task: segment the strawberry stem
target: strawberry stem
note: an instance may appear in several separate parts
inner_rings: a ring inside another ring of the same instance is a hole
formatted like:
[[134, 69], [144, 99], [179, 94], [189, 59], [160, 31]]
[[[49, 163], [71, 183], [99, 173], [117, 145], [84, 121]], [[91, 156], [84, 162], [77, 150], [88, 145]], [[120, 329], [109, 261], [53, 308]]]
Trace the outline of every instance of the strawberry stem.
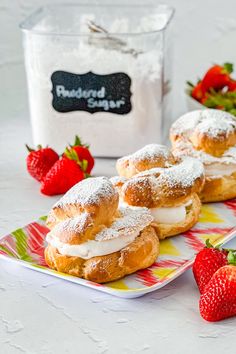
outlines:
[[188, 81], [186, 81], [186, 83], [189, 87], [194, 88], [194, 84], [192, 82]]
[[26, 148], [28, 151], [29, 152], [36, 151], [28, 146], [30, 145], [25, 144]]

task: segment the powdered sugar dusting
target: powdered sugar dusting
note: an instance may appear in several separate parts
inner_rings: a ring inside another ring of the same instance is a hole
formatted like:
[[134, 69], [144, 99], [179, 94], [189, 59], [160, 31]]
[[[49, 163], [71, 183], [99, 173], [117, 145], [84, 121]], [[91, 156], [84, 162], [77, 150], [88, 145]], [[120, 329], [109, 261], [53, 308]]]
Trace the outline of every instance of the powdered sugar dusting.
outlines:
[[226, 112], [218, 110], [205, 110], [207, 111], [202, 111], [197, 129], [200, 132], [209, 136], [213, 138], [217, 138], [217, 137], [226, 135], [226, 137], [231, 133], [233, 133], [236, 129], [236, 119], [230, 114]]
[[48, 235], [53, 234], [55, 238], [63, 233], [67, 233], [68, 237], [72, 236], [76, 233], [77, 234], [84, 232], [86, 228], [93, 225], [93, 221], [89, 213], [83, 212], [85, 213], [80, 214], [80, 215], [73, 218], [69, 218], [57, 224], [53, 229]]
[[147, 160], [145, 159], [150, 160], [155, 159], [159, 157], [166, 159], [170, 156], [171, 152], [170, 151], [166, 146], [158, 144], [151, 144], [144, 146], [144, 147], [136, 152], [132, 155], [131, 154], [131, 159], [134, 161]]
[[110, 178], [111, 183], [115, 186], [120, 184], [124, 184], [127, 180], [127, 178], [122, 176], [114, 176]]
[[150, 144], [145, 146], [141, 149], [130, 155], [124, 157], [118, 160], [118, 163], [124, 161], [128, 160], [132, 162], [138, 162], [148, 160], [153, 161], [161, 158], [167, 160], [172, 157], [171, 154], [170, 150], [166, 146], [158, 144]]
[[157, 175], [157, 176], [164, 172], [166, 169], [158, 167], [154, 168], [141, 172], [132, 178], [133, 180], [136, 179], [141, 178], [139, 177], [152, 176]]
[[[204, 175], [204, 168], [202, 163], [198, 160], [194, 158], [186, 157], [180, 164], [176, 164], [169, 168], [155, 168], [139, 173], [136, 177], [137, 178], [148, 176], [152, 177], [150, 180], [155, 188], [156, 185], [161, 186], [167, 185], [170, 189], [176, 186], [181, 186], [184, 188], [191, 187], [195, 182], [198, 178], [202, 178]], [[135, 177], [129, 182], [135, 181]]]
[[[129, 190], [135, 188], [135, 191], [132, 192], [133, 196], [136, 201], [140, 199], [145, 198], [146, 201], [146, 194], [150, 187], [152, 188], [153, 193], [155, 193], [155, 188], [159, 188], [158, 181], [158, 179], [156, 175], [156, 168], [145, 171], [145, 173], [143, 173], [137, 174], [126, 182], [122, 187], [120, 195], [121, 195], [121, 200], [125, 199], [127, 191], [129, 194]], [[129, 202], [126, 203], [129, 204]]]
[[173, 123], [171, 129], [171, 133], [175, 135], [180, 135], [184, 134], [188, 135], [194, 129], [198, 123], [202, 112], [201, 110], [196, 110], [187, 113], [182, 116]]
[[66, 205], [76, 204], [80, 204], [82, 207], [88, 205], [95, 204], [99, 204], [100, 200], [106, 197], [108, 198], [116, 195], [117, 193], [109, 179], [105, 177], [97, 177], [95, 178], [89, 178], [82, 181], [78, 183], [67, 192], [55, 205], [55, 207]]
[[198, 110], [187, 113], [178, 119], [171, 127], [171, 134], [178, 136], [183, 136], [175, 141], [173, 153], [175, 157], [191, 156], [201, 160], [206, 165], [214, 163], [220, 163], [229, 164], [236, 163], [236, 146], [234, 146], [225, 151], [223, 155], [219, 157], [216, 157], [201, 150], [194, 149], [193, 145], [189, 138], [195, 129], [201, 133], [206, 134], [213, 139], [224, 139], [231, 133], [236, 133], [236, 118], [229, 113], [220, 110], [210, 109]]
[[130, 208], [120, 207], [119, 211], [121, 212], [121, 217], [116, 219], [110, 227], [103, 230], [96, 235], [95, 240], [98, 241], [104, 241], [109, 240], [123, 236], [129, 237], [131, 234], [136, 233], [137, 235], [147, 226], [154, 220], [147, 208]]
[[165, 169], [165, 173], [163, 173], [160, 177], [160, 183], [164, 182], [167, 183], [170, 188], [181, 185], [183, 188], [187, 188], [193, 186], [193, 185], [197, 179], [202, 178], [204, 175], [204, 169], [203, 165], [199, 160], [189, 157], [183, 160], [179, 165], [176, 165], [171, 168], [167, 169]]
[[204, 165], [209, 165], [214, 163], [231, 164], [235, 164], [236, 162], [236, 147], [232, 147], [225, 151], [223, 155], [219, 157], [216, 157], [212, 155], [208, 154], [203, 151], [194, 149], [192, 144], [188, 141], [184, 141], [178, 140], [175, 144], [175, 148], [173, 152], [176, 157], [179, 158], [183, 158], [183, 156], [191, 156], [195, 158], [200, 160]]
[[175, 122], [173, 124], [171, 128], [171, 132], [175, 135], [182, 135], [188, 138], [188, 135], [192, 133], [195, 128], [200, 132], [206, 134], [211, 137], [215, 138], [223, 134], [227, 136], [231, 132], [236, 131], [236, 118], [229, 113], [224, 111], [212, 109], [207, 109], [205, 110], [197, 110], [187, 113], [182, 116]]

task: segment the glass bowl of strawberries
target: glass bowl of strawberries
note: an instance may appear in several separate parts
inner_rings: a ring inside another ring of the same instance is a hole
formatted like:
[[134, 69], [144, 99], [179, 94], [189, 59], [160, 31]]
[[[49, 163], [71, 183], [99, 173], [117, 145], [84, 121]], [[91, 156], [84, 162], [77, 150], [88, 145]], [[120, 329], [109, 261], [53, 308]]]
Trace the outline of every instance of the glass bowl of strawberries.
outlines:
[[221, 65], [216, 64], [209, 68], [205, 74], [202, 79], [198, 80], [196, 84], [187, 81], [187, 87], [186, 91], [187, 95], [187, 101], [188, 109], [191, 110], [209, 108], [218, 109], [226, 111], [236, 116], [236, 80], [232, 77], [233, 69], [233, 63], [225, 63]]

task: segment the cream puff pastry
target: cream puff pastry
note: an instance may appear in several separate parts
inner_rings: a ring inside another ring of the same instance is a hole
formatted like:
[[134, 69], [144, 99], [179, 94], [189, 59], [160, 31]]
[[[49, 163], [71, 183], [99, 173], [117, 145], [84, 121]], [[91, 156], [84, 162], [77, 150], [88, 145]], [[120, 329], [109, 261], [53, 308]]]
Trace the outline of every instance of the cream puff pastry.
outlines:
[[150, 144], [145, 146], [141, 149], [130, 155], [125, 156], [117, 160], [116, 167], [118, 174], [125, 177], [129, 178], [139, 173], [140, 172], [145, 171], [152, 168], [159, 167], [164, 168], [174, 164], [175, 163], [175, 159], [173, 155], [168, 147], [158, 144]]
[[206, 178], [205, 185], [200, 195], [202, 202], [213, 202], [222, 201], [236, 197], [236, 118], [232, 115], [223, 111], [211, 109], [193, 111], [186, 114], [179, 118], [172, 126], [170, 132], [170, 138], [173, 148], [173, 153], [176, 158], [182, 158], [187, 156], [191, 156], [200, 160], [204, 165]]
[[[168, 148], [161, 145], [156, 145], [152, 144], [133, 154], [122, 158], [117, 161], [117, 170], [122, 176], [110, 178], [113, 184], [119, 192], [122, 203], [131, 207], [145, 207], [149, 209], [154, 219], [152, 223], [156, 230], [160, 239], [179, 234], [189, 229], [198, 221], [201, 205], [198, 195], [202, 188], [204, 183], [204, 171], [202, 163], [196, 159], [192, 158], [187, 158], [179, 163], [175, 159]], [[134, 173], [141, 165], [139, 160], [145, 161], [145, 170], [128, 178], [124, 176], [131, 175], [131, 168]], [[124, 166], [128, 166], [128, 173], [125, 169]], [[155, 154], [155, 162], [152, 160]], [[160, 159], [158, 162], [158, 155]]]
[[118, 207], [119, 197], [118, 193], [106, 176], [97, 178], [89, 178], [78, 183], [57, 202], [51, 210], [47, 219], [47, 225], [51, 229], [46, 238], [48, 244], [45, 250], [45, 260], [50, 268], [95, 282], [102, 283], [119, 279], [126, 275], [149, 266], [157, 259], [159, 252], [159, 241], [155, 230], [151, 225], [153, 218], [148, 209], [144, 208], [133, 209], [125, 207]]

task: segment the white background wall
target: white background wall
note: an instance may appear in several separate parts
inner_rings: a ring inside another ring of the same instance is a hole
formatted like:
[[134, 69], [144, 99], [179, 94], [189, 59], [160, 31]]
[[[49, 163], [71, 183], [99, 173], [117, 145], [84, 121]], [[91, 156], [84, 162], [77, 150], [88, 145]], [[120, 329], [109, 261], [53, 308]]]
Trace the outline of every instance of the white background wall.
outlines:
[[[184, 94], [185, 81], [190, 79], [194, 80], [199, 76], [208, 68], [211, 63], [216, 62], [232, 61], [236, 64], [236, 0], [165, 0], [161, 1], [176, 7], [176, 11], [174, 27], [174, 32], [175, 54], [173, 59], [174, 71], [174, 118], [186, 110]], [[18, 25], [25, 17], [38, 7], [46, 3], [56, 3], [56, 0], [51, 1], [39, 0], [0, 0], [0, 115], [0, 119], [7, 119], [6, 117], [10, 115], [18, 115], [27, 114], [27, 102], [24, 67], [23, 66], [23, 56], [21, 42], [21, 34]], [[130, 0], [129, 2], [137, 3], [143, 0]], [[83, 0], [79, 1], [73, 0], [71, 2], [90, 2]], [[104, 3], [106, 0], [97, 0], [98, 3]]]

